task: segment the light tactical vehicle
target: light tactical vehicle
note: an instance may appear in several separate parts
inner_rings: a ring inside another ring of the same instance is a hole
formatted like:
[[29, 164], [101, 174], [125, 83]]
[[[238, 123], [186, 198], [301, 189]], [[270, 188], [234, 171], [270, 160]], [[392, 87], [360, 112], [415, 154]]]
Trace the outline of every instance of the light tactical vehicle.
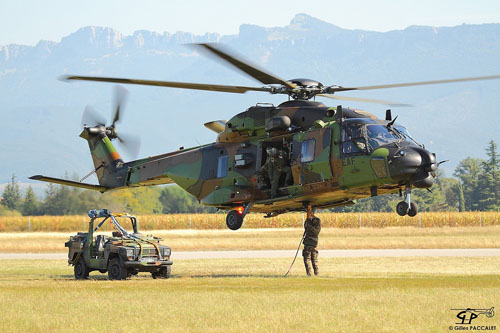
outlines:
[[[171, 273], [171, 249], [167, 246], [159, 244], [162, 239], [157, 237], [141, 235], [138, 231], [138, 223], [137, 218], [126, 213], [114, 214], [105, 208], [101, 210], [90, 210], [88, 214], [90, 218], [88, 232], [79, 232], [74, 236], [70, 236], [70, 240], [64, 244], [69, 248], [68, 263], [74, 266], [74, 275], [76, 279], [86, 279], [91, 271], [97, 271], [108, 274], [110, 280], [120, 280], [125, 279], [140, 272], [151, 272], [153, 278], [169, 278]], [[112, 232], [112, 237], [104, 235], [94, 235], [106, 221], [110, 221], [116, 230]], [[133, 229], [133, 233], [129, 233], [122, 227], [116, 218], [129, 218]], [[104, 218], [98, 225], [94, 226], [99, 218]]]

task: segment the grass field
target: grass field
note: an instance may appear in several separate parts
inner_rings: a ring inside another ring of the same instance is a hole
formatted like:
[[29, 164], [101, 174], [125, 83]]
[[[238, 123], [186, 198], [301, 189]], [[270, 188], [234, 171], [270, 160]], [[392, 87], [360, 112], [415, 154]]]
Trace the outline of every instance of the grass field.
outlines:
[[[418, 227], [446, 227], [491, 226], [500, 226], [500, 212], [424, 212], [413, 218], [407, 216], [402, 217], [394, 213], [332, 213], [327, 212], [315, 214], [321, 218], [323, 227], [346, 228], [370, 227], [374, 228], [411, 226]], [[75, 216], [37, 216], [33, 217], [21, 216], [8, 217], [0, 216], [0, 232], [24, 232], [28, 231], [59, 232], [66, 232], [84, 229], [88, 222], [88, 217], [84, 214]], [[138, 216], [141, 230], [159, 230], [192, 229], [196, 230], [211, 229], [226, 229], [225, 218], [225, 213], [221, 212], [215, 214], [178, 214], [148, 215]], [[304, 215], [300, 213], [290, 213], [271, 218], [263, 218], [263, 214], [250, 214], [246, 216], [243, 228], [296, 228], [302, 226]], [[111, 230], [110, 224], [104, 224], [104, 229]]]
[[[423, 228], [407, 227], [350, 229], [334, 228], [323, 228], [320, 237], [319, 249], [379, 249], [402, 248], [500, 248], [500, 226], [492, 227], [465, 227]], [[238, 231], [222, 230], [186, 230], [152, 231], [150, 233], [164, 238], [164, 243], [172, 247], [173, 251], [198, 250], [249, 250], [272, 249], [295, 249], [302, 235], [303, 229], [299, 228], [289, 228], [285, 229], [243, 229]], [[67, 251], [64, 244], [74, 232], [69, 233], [20, 232], [22, 233], [0, 233], [0, 252], [32, 252], [36, 253], [51, 252], [63, 252]]]
[[[449, 309], [472, 307], [479, 308], [498, 307], [500, 300], [500, 257], [458, 258], [348, 258], [320, 259], [321, 277], [304, 278], [302, 263], [297, 262], [290, 278], [282, 278], [290, 263], [290, 259], [200, 260], [174, 261], [172, 278], [168, 280], [152, 280], [146, 273], [127, 281], [107, 281], [100, 273], [92, 273], [89, 281], [75, 281], [72, 277], [72, 269], [62, 261], [0, 260], [0, 330], [4, 332], [92, 331], [117, 332], [141, 331], [156, 332], [240, 332], [265, 331], [282, 332], [297, 331], [308, 332], [331, 331], [354, 332], [443, 332], [456, 325], [456, 312]], [[490, 318], [481, 315], [474, 321], [476, 325], [500, 325], [500, 315]]]

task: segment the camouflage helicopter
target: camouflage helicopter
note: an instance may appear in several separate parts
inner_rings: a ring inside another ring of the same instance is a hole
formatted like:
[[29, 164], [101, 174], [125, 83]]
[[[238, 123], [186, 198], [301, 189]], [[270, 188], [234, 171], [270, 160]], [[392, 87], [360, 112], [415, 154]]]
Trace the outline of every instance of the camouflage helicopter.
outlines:
[[[145, 85], [236, 93], [254, 91], [288, 95], [288, 100], [278, 105], [259, 103], [236, 115], [227, 121], [220, 120], [204, 123], [206, 127], [217, 133], [217, 142], [127, 162], [123, 161], [111, 141], [117, 139], [121, 142], [126, 141], [118, 135], [115, 124], [119, 119], [121, 105], [118, 101], [112, 124], [107, 127], [104, 121], [87, 121], [80, 136], [88, 142], [99, 185], [85, 183], [37, 175], [31, 179], [95, 190], [102, 192], [124, 188], [175, 183], [198, 199], [200, 203], [227, 211], [226, 224], [232, 230], [238, 230], [249, 212], [265, 213], [267, 218], [291, 211], [305, 211], [309, 208], [320, 209], [352, 204], [355, 199], [398, 192], [402, 200], [395, 209], [399, 215], [415, 216], [419, 208], [411, 199], [412, 188], [431, 188], [439, 165], [434, 155], [411, 137], [405, 127], [395, 122], [389, 109], [383, 120], [370, 113], [340, 106], [330, 107], [310, 99], [320, 96], [341, 100], [393, 104], [387, 101], [337, 96], [340, 91], [367, 90], [469, 81], [499, 79], [500, 75], [432, 81], [353, 87], [334, 85], [326, 86], [314, 80], [302, 78], [285, 81], [242, 60], [217, 44], [196, 44], [201, 48], [264, 84], [260, 87], [236, 86], [85, 76], [65, 76], [64, 80], [78, 80]], [[277, 154], [283, 162], [281, 170], [272, 181], [262, 167]], [[270, 184], [273, 180], [278, 187], [273, 192]], [[93, 113], [86, 111], [87, 117]]]

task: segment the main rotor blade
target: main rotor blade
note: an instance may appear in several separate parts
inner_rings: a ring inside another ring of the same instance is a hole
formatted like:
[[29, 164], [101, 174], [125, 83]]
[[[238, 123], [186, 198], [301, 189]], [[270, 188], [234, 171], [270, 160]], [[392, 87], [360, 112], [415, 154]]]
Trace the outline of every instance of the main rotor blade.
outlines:
[[380, 104], [397, 107], [410, 107], [414, 105], [388, 101], [376, 99], [372, 99], [353, 97], [342, 96], [323, 94], [318, 94], [317, 96], [325, 97], [338, 100], [355, 101], [369, 103], [373, 103]]
[[161, 81], [151, 80], [131, 79], [121, 78], [101, 77], [79, 76], [63, 76], [60, 80], [79, 80], [88, 81], [107, 82], [127, 84], [145, 85], [189, 89], [200, 90], [215, 91], [233, 93], [244, 93], [248, 91], [261, 91], [268, 92], [272, 90], [267, 87], [254, 87], [238, 86], [218, 85], [210, 84], [188, 83], [179, 82]]
[[112, 121], [112, 125], [110, 126], [114, 127], [116, 122], [118, 122], [120, 118], [120, 111], [123, 110], [123, 106], [125, 103], [128, 95], [128, 91], [123, 87], [122, 87], [118, 85], [116, 86], [115, 87], [115, 112]]
[[204, 48], [209, 51], [213, 54], [229, 63], [238, 69], [242, 71], [262, 83], [267, 84], [278, 84], [283, 85], [289, 88], [295, 87], [290, 83], [284, 80], [262, 70], [257, 68], [255, 65], [250, 65], [249, 63], [242, 60], [233, 55], [230, 55], [227, 51], [223, 50], [220, 45], [212, 43], [201, 43], [199, 44], [193, 44]]
[[359, 90], [365, 90], [382, 89], [389, 88], [404, 87], [424, 85], [440, 84], [457, 82], [476, 81], [487, 80], [500, 79], [500, 75], [494, 75], [490, 76], [486, 76], [474, 77], [451, 79], [439, 80], [429, 81], [425, 81], [405, 83], [390, 84], [380, 85], [367, 86], [357, 87], [332, 87], [328, 90], [334, 92], [340, 91]]

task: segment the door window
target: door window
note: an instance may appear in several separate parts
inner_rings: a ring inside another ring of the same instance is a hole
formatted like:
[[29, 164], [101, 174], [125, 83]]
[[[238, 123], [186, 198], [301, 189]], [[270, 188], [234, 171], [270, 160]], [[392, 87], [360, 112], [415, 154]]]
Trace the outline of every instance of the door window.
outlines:
[[218, 159], [217, 174], [217, 178], [221, 178], [226, 176], [227, 175], [228, 165], [228, 156], [226, 155], [224, 156], [220, 156]]
[[344, 155], [357, 154], [365, 153], [367, 150], [366, 141], [363, 134], [361, 125], [349, 125], [342, 128], [342, 152]]
[[314, 160], [315, 146], [315, 139], [309, 139], [302, 142], [301, 153], [301, 162], [304, 163], [309, 162]]

